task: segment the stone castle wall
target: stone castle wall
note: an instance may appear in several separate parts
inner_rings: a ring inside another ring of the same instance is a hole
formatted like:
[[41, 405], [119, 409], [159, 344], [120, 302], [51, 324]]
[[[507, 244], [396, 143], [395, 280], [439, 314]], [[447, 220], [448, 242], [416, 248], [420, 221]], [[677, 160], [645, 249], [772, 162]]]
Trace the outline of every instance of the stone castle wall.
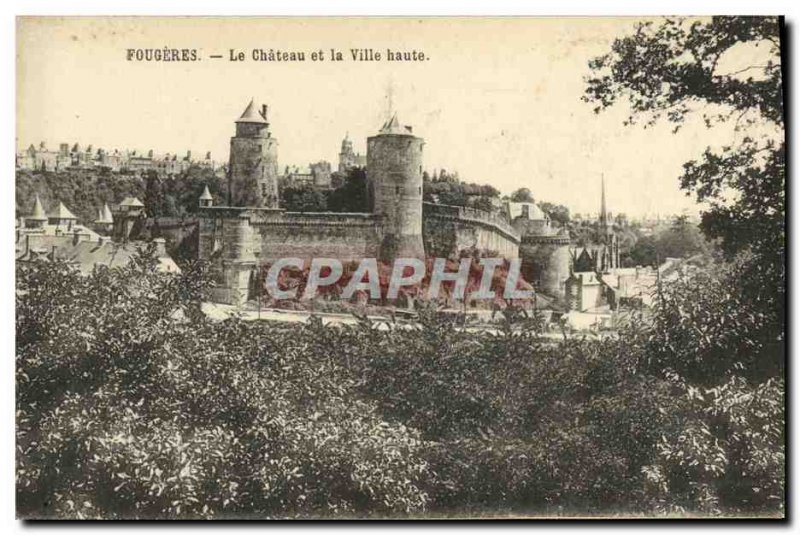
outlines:
[[499, 257], [514, 258], [519, 256], [520, 235], [502, 218], [489, 212], [465, 207], [442, 205], [425, 202], [423, 206], [423, 236], [428, 256], [446, 257], [471, 248], [495, 252]]
[[[220, 257], [234, 259], [244, 254], [248, 260], [253, 256], [261, 263], [271, 263], [280, 258], [295, 257], [307, 260], [316, 257], [336, 258], [343, 261], [358, 260], [366, 257], [377, 258], [382, 236], [381, 217], [366, 213], [306, 213], [288, 212], [278, 209], [256, 209], [220, 207], [203, 209], [203, 217], [199, 237], [199, 250], [201, 258], [208, 258], [215, 254]], [[239, 234], [247, 232], [248, 250], [229, 249], [228, 244], [241, 239]]]
[[336, 258], [343, 262], [352, 261], [359, 261], [364, 258], [378, 258], [382, 239], [381, 217], [371, 214], [329, 213], [298, 213], [286, 212], [279, 218], [260, 221], [256, 219], [251, 221], [256, 233], [260, 238], [262, 262], [272, 262], [281, 257], [295, 257], [307, 260], [316, 257]]

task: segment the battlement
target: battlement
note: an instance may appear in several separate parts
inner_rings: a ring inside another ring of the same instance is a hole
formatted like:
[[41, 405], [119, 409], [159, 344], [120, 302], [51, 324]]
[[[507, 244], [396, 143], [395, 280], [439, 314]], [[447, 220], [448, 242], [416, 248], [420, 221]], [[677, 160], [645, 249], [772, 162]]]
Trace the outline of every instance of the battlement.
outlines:
[[541, 244], [546, 245], [563, 245], [568, 246], [571, 242], [569, 235], [559, 234], [553, 234], [551, 235], [523, 235], [521, 239], [521, 244], [526, 245], [537, 245]]
[[307, 227], [348, 227], [379, 226], [384, 218], [378, 214], [354, 212], [350, 213], [338, 212], [291, 212], [278, 208], [228, 207], [210, 207], [200, 209], [203, 217], [220, 220], [245, 218], [253, 227], [278, 226]]
[[521, 240], [520, 234], [502, 217], [487, 211], [477, 209], [468, 207], [449, 205], [444, 205], [427, 202], [423, 202], [423, 216], [427, 217], [431, 216], [436, 217], [463, 221], [472, 223], [486, 227], [499, 233], [507, 239], [519, 244]]

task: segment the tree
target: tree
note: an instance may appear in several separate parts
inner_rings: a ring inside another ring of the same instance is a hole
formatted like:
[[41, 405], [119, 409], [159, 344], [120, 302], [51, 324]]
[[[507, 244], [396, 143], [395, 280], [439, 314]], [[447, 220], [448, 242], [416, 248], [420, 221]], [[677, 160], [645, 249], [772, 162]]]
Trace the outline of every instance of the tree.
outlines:
[[[701, 229], [710, 239], [717, 239], [728, 260], [750, 251], [749, 262], [739, 265], [742, 271], [739, 290], [747, 294], [752, 305], [771, 318], [775, 337], [783, 339], [785, 298], [785, 151], [781, 67], [781, 22], [775, 17], [714, 17], [709, 21], [689, 21], [681, 18], [639, 24], [632, 35], [615, 40], [609, 53], [591, 61], [585, 100], [594, 104], [597, 113], [623, 100], [631, 107], [628, 125], [643, 120], [647, 126], [662, 118], [675, 125], [675, 132], [690, 116], [700, 116], [708, 126], [726, 121], [739, 133], [738, 142], [720, 149], [706, 148], [700, 159], [687, 162], [680, 180], [681, 187], [710, 206], [702, 215]], [[744, 45], [760, 48], [761, 61], [736, 64], [736, 48]]]
[[547, 202], [542, 202], [539, 206], [550, 218], [553, 221], [562, 226], [566, 226], [570, 220], [570, 214], [569, 209], [565, 206]]
[[327, 210], [328, 202], [324, 192], [312, 186], [302, 186], [295, 188], [286, 188], [281, 193], [281, 207], [288, 211], [305, 212], [322, 212]]
[[331, 192], [328, 201], [328, 209], [335, 212], [367, 212], [371, 211], [367, 196], [367, 179], [365, 169], [357, 167], [349, 170], [345, 178], [344, 184]]
[[[650, 23], [639, 24], [634, 34], [614, 41], [611, 52], [590, 62], [593, 74], [587, 78], [586, 101], [594, 103], [597, 113], [621, 101], [627, 102], [631, 108], [628, 125], [643, 119], [647, 126], [662, 118], [674, 124], [676, 132], [689, 116], [700, 113], [708, 126], [723, 121], [733, 121], [738, 131], [756, 125], [763, 131], [758, 139], [745, 134], [737, 145], [724, 147], [720, 152], [707, 148], [700, 160], [685, 163], [681, 187], [694, 194], [699, 202], [710, 202], [712, 207], [703, 215], [702, 228], [711, 238], [722, 238], [722, 246], [730, 255], [752, 247], [771, 262], [782, 262], [784, 243], [785, 170], [779, 20], [771, 17], [715, 17], [709, 22], [689, 22], [683, 19], [668, 19], [657, 25]], [[735, 54], [733, 47], [750, 44], [764, 48], [764, 60], [758, 64], [739, 65], [735, 71], [719, 68], [721, 62]], [[740, 195], [732, 202], [725, 198], [725, 189], [735, 190]]]
[[533, 203], [534, 201], [531, 191], [527, 188], [520, 188], [511, 193], [510, 198], [511, 202], [524, 202]]
[[[661, 498], [675, 501], [672, 507], [718, 512], [732, 503], [737, 511], [782, 510], [785, 497], [784, 423], [785, 293], [785, 153], [780, 47], [780, 20], [770, 17], [715, 17], [706, 22], [675, 19], [637, 25], [634, 34], [615, 40], [609, 53], [592, 61], [585, 100], [595, 104], [597, 113], [623, 100], [631, 107], [627, 125], [643, 120], [646, 128], [662, 118], [674, 125], [676, 134], [687, 119], [700, 116], [708, 127], [724, 121], [740, 134], [736, 143], [719, 149], [707, 148], [699, 159], [685, 163], [680, 186], [710, 207], [702, 214], [701, 227], [706, 236], [718, 242], [726, 260], [699, 272], [682, 274], [678, 280], [659, 288], [651, 323], [638, 334], [628, 335], [630, 348], [639, 348], [650, 371], [668, 378], [683, 395], [675, 414], [681, 424], [658, 445], [658, 461], [644, 470], [648, 480]], [[761, 48], [763, 60], [724, 68], [737, 58], [736, 48], [745, 45]], [[690, 226], [679, 218], [668, 232], [678, 240], [685, 241]]]

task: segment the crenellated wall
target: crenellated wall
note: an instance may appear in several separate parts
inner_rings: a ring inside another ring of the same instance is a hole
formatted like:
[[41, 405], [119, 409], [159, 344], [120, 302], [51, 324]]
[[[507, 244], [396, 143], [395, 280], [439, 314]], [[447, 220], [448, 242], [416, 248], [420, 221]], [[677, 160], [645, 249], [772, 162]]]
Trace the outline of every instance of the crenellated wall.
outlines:
[[251, 225], [260, 237], [262, 254], [261, 262], [270, 262], [283, 257], [296, 257], [308, 260], [314, 257], [336, 258], [343, 262], [354, 260], [359, 261], [364, 258], [378, 258], [382, 236], [381, 217], [373, 214], [351, 213], [302, 213], [284, 212], [281, 217], [257, 218], [251, 219]]
[[248, 298], [250, 281], [244, 272], [252, 273], [258, 265], [270, 264], [280, 258], [296, 257], [308, 262], [313, 258], [335, 258], [343, 262], [359, 261], [365, 258], [378, 258], [382, 239], [382, 216], [365, 213], [307, 213], [287, 212], [280, 209], [216, 207], [202, 209], [198, 240], [198, 257], [213, 260], [220, 269], [219, 286], [214, 297], [223, 302], [238, 304]]
[[499, 257], [514, 258], [519, 256], [520, 235], [503, 218], [490, 212], [459, 206], [440, 205], [426, 202], [423, 206], [423, 238], [428, 256], [446, 257], [470, 248], [495, 252]]

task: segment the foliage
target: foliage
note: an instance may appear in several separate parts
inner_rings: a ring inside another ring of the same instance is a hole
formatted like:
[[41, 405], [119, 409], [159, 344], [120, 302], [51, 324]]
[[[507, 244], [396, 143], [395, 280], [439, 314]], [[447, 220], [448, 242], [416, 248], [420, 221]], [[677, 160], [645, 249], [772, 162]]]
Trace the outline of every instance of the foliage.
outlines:
[[99, 270], [85, 279], [62, 263], [37, 263], [20, 267], [17, 318], [18, 509], [21, 516], [95, 518], [206, 518], [227, 516], [281, 517], [397, 513], [424, 510], [428, 498], [417, 484], [428, 468], [418, 454], [419, 440], [412, 429], [382, 421], [373, 403], [351, 395], [356, 380], [347, 374], [342, 361], [331, 359], [317, 323], [295, 330], [229, 320], [217, 325], [179, 311], [197, 306], [205, 274], [200, 267], [181, 276], [157, 274], [151, 262], [142, 259], [126, 269]]
[[423, 183], [423, 201], [455, 206], [468, 206], [489, 211], [492, 210], [492, 198], [499, 198], [499, 191], [491, 185], [461, 182], [457, 175], [448, 175], [443, 169], [439, 176]]
[[[736, 132], [745, 131], [735, 144], [718, 149], [707, 148], [699, 161], [686, 162], [680, 186], [710, 207], [702, 216], [702, 229], [711, 238], [717, 238], [730, 259], [743, 250], [752, 249], [756, 260], [767, 266], [762, 284], [772, 287], [784, 287], [785, 211], [785, 153], [780, 46], [780, 21], [772, 17], [714, 17], [708, 22], [667, 19], [659, 24], [639, 23], [633, 35], [617, 39], [613, 44], [611, 52], [590, 62], [592, 75], [587, 78], [586, 100], [595, 104], [598, 112], [620, 101], [626, 101], [631, 110], [629, 124], [643, 118], [648, 126], [663, 118], [675, 125], [676, 131], [690, 116], [700, 114], [708, 125], [728, 121]], [[748, 45], [761, 48], [762, 60], [753, 64], [736, 64], [737, 50]]]
[[110, 204], [118, 203], [128, 196], [143, 198], [145, 187], [144, 181], [140, 178], [132, 175], [118, 175], [95, 171], [71, 170], [60, 172], [18, 170], [16, 176], [16, 213], [18, 217], [30, 216], [37, 193], [48, 212], [55, 209], [60, 200], [82, 221], [93, 221], [97, 219], [98, 211], [106, 202]]
[[281, 191], [281, 202], [280, 206], [288, 211], [299, 212], [322, 212], [327, 211], [328, 205], [328, 200], [326, 194], [322, 191], [312, 186], [302, 186], [300, 187], [292, 187], [286, 188]]
[[[668, 315], [653, 330], [641, 327], [597, 342], [573, 338], [558, 342], [539, 338], [539, 322], [509, 307], [497, 332], [463, 329], [463, 319], [444, 316], [425, 306], [418, 310], [419, 326], [378, 325], [361, 316], [356, 325], [324, 326], [318, 318], [304, 324], [206, 320], [198, 310], [208, 275], [200, 263], [178, 275], [159, 274], [144, 255], [124, 269], [100, 269], [86, 278], [60, 262], [19, 265], [17, 304], [17, 497], [20, 516], [87, 518], [182, 518], [443, 515], [461, 512], [500, 514], [707, 513], [777, 514], [782, 490], [781, 383], [747, 360], [749, 382], [722, 372], [719, 383], [694, 386], [676, 373], [675, 359], [693, 349], [701, 358], [720, 359], [712, 346], [693, 348], [688, 337], [664, 339], [665, 328], [677, 334], [691, 325], [672, 325]], [[730, 340], [752, 330], [752, 326], [732, 321]], [[714, 371], [741, 367], [731, 360]], [[726, 337], [729, 331], [710, 331], [709, 336]]]
[[642, 236], [636, 240], [634, 245], [625, 251], [623, 261], [634, 266], [656, 266], [667, 258], [688, 258], [695, 255], [710, 253], [710, 248], [708, 242], [701, 232], [699, 227], [691, 224], [685, 216], [678, 216], [668, 228], [661, 230], [650, 236]]
[[548, 202], [541, 202], [540, 207], [550, 218], [554, 222], [561, 226], [566, 226], [570, 221], [570, 212], [568, 207], [561, 205]]
[[348, 171], [343, 185], [337, 188], [330, 193], [328, 201], [328, 210], [338, 212], [362, 213], [371, 211], [367, 195], [367, 179], [365, 169], [356, 167]]
[[226, 200], [224, 180], [218, 176], [210, 169], [199, 166], [191, 166], [175, 178], [161, 178], [153, 171], [146, 173], [142, 176], [97, 170], [70, 170], [55, 172], [35, 172], [18, 170], [16, 177], [16, 211], [18, 216], [30, 215], [37, 193], [47, 210], [54, 209], [61, 200], [81, 221], [90, 222], [97, 220], [98, 210], [106, 203], [113, 205], [119, 203], [127, 196], [137, 197], [144, 202], [148, 215], [174, 217], [196, 213], [198, 206], [198, 199], [207, 185], [215, 201], [220, 204]]
[[[784, 417], [783, 409], [785, 341], [785, 156], [779, 19], [771, 17], [717, 17], [693, 23], [682, 18], [639, 24], [632, 35], [616, 39], [609, 53], [591, 61], [585, 100], [594, 103], [598, 112], [624, 100], [630, 107], [629, 125], [643, 119], [647, 127], [662, 118], [675, 125], [675, 132], [690, 117], [700, 115], [707, 126], [725, 122], [737, 133], [735, 145], [706, 149], [700, 160], [685, 163], [680, 186], [709, 207], [702, 216], [701, 230], [721, 246], [726, 261], [712, 264], [708, 270], [685, 275], [660, 289], [651, 326], [631, 336], [632, 346], [643, 353], [649, 373], [661, 374], [673, 384], [680, 402], [673, 416], [679, 424], [673, 434], [662, 437], [655, 464], [643, 468], [655, 499], [653, 507], [666, 512], [700, 511], [708, 513], [781, 511], [785, 500]], [[748, 46], [761, 50], [762, 60], [737, 64], [738, 52]]]
[[511, 202], [526, 202], [530, 203], [534, 202], [534, 200], [531, 191], [527, 188], [520, 188], [511, 193], [510, 198]]

